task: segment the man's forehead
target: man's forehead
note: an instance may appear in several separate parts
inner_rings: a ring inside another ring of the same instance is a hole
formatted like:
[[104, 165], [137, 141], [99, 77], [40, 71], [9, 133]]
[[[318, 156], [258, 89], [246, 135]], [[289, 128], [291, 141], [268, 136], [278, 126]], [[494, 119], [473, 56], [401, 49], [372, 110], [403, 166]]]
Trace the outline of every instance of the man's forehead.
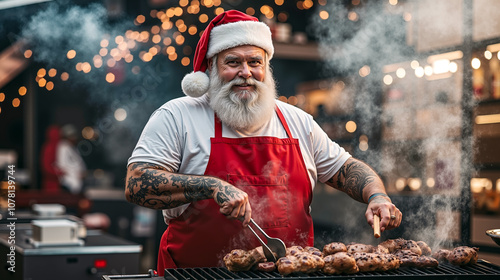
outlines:
[[254, 46], [249, 45], [245, 45], [243, 46], [239, 46], [235, 47], [225, 50], [220, 53], [219, 52], [219, 56], [224, 57], [235, 56], [239, 57], [241, 56], [258, 57], [262, 57], [262, 59], [265, 55], [265, 51], [262, 48]]

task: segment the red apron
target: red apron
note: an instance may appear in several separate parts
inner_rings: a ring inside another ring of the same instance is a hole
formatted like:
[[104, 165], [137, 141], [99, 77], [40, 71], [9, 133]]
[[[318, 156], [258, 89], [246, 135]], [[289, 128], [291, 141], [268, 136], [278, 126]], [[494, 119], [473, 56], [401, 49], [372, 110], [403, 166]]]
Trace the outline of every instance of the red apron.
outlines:
[[[215, 115], [215, 137], [211, 139], [211, 152], [205, 175], [215, 176], [232, 184], [248, 194], [252, 211], [252, 217], [270, 236], [282, 239], [288, 245], [313, 246], [313, 226], [309, 208], [312, 198], [312, 190], [300, 149], [298, 139], [293, 139], [288, 126], [280, 110], [276, 106], [276, 112], [288, 136], [284, 139], [269, 137], [222, 138], [222, 124]], [[224, 266], [222, 258], [233, 249], [249, 250], [261, 245], [254, 235], [238, 221], [229, 219], [218, 211], [220, 207], [212, 198], [191, 203], [181, 216], [171, 220], [161, 239], [158, 260], [158, 274], [163, 275], [165, 268], [206, 267]]]

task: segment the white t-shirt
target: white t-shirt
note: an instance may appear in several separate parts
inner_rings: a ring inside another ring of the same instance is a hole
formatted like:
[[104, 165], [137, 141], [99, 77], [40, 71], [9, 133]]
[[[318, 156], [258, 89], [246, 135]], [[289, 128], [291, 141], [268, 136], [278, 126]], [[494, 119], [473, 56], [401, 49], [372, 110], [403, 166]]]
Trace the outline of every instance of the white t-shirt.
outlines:
[[81, 192], [83, 185], [83, 177], [86, 170], [86, 166], [84, 162], [77, 149], [70, 143], [66, 140], [61, 140], [57, 146], [56, 155], [56, 166], [64, 173], [59, 179], [62, 185], [66, 186], [72, 194], [76, 194]]
[[[208, 104], [208, 99], [205, 95], [199, 98], [182, 97], [167, 102], [153, 113], [144, 129], [128, 163], [145, 162], [159, 165], [183, 174], [203, 175], [207, 166], [210, 154], [210, 138], [214, 136], [214, 112]], [[311, 115], [298, 108], [280, 101], [276, 100], [277, 105], [281, 111], [290, 129], [293, 138], [299, 139], [299, 145], [313, 190], [317, 182], [325, 182], [335, 174], [351, 155], [336, 143], [330, 140], [328, 136], [313, 119]], [[258, 131], [252, 134], [241, 133], [223, 125], [222, 130], [223, 137], [232, 138], [263, 136], [282, 138], [287, 138], [286, 133], [277, 115], [275, 113], [272, 119]], [[176, 208], [164, 210], [165, 222], [178, 216], [190, 205], [187, 204]]]

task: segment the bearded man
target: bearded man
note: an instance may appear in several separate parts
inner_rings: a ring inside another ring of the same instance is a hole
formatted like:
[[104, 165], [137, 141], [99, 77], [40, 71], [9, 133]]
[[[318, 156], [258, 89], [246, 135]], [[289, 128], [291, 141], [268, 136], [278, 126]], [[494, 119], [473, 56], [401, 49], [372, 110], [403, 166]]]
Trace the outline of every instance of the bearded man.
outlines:
[[[128, 201], [154, 209], [162, 209], [168, 227], [162, 237], [158, 257], [158, 271], [161, 276], [166, 268], [221, 266], [224, 255], [236, 248], [250, 250], [260, 245], [246, 227], [252, 218], [271, 236], [279, 237], [287, 245], [314, 246], [314, 236], [310, 208], [312, 192], [318, 181], [345, 192], [354, 199], [368, 204], [365, 214], [368, 223], [373, 226], [374, 215], [379, 215], [381, 231], [398, 227], [403, 216], [387, 195], [383, 183], [373, 170], [362, 162], [351, 157], [344, 149], [329, 139], [312, 117], [298, 108], [276, 100], [276, 90], [269, 63], [274, 53], [270, 30], [265, 24], [246, 14], [232, 10], [223, 13], [214, 18], [204, 32], [197, 46], [193, 65], [195, 70], [183, 79], [182, 88], [187, 97], [177, 98], [166, 103], [152, 114], [129, 160], [125, 191]], [[210, 77], [204, 73], [208, 69]]]

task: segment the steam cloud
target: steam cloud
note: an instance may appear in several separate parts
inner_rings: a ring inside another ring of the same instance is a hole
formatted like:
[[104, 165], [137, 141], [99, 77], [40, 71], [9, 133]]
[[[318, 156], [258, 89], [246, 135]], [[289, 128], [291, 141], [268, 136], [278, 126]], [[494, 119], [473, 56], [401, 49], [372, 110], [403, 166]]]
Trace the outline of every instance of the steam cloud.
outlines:
[[[328, 12], [329, 17], [325, 20], [317, 16], [311, 18], [311, 30], [318, 39], [321, 53], [327, 62], [324, 70], [335, 76], [357, 76], [359, 69], [366, 65], [370, 67], [371, 73], [362, 79], [355, 79], [357, 90], [354, 104], [362, 134], [373, 135], [382, 127], [382, 136], [388, 144], [382, 144], [382, 148], [365, 151], [366, 161], [375, 167], [394, 190], [394, 176], [406, 178], [422, 178], [422, 186], [420, 190], [421, 198], [410, 195], [400, 206], [406, 209], [403, 215], [403, 226], [405, 230], [399, 237], [426, 241], [433, 249], [450, 245], [450, 232], [455, 229], [460, 230], [460, 220], [455, 214], [464, 207], [460, 205], [460, 188], [468, 186], [468, 182], [464, 182], [460, 169], [473, 170], [472, 155], [463, 153], [460, 140], [462, 123], [461, 102], [461, 82], [456, 82], [455, 77], [434, 81], [415, 81], [405, 88], [403, 80], [400, 84], [394, 83], [391, 87], [400, 90], [404, 96], [402, 102], [380, 106], [380, 91], [382, 87], [382, 69], [384, 65], [422, 59], [410, 48], [406, 45], [406, 25], [401, 14], [392, 14], [383, 6], [388, 4], [381, 1], [367, 1], [354, 8], [345, 7], [342, 1], [329, 1], [327, 5], [317, 8]], [[359, 220], [346, 218], [341, 221], [347, 232], [354, 231], [360, 227]], [[359, 232], [355, 240], [350, 241], [370, 243], [374, 241], [372, 236]], [[426, 178], [434, 178], [436, 192], [426, 188]], [[356, 212], [344, 208], [342, 215], [350, 216], [364, 213], [363, 208]], [[348, 19], [349, 12], [357, 12], [358, 19], [354, 21]], [[407, 73], [406, 79], [418, 80], [412, 73]], [[335, 233], [342, 239], [347, 238], [341, 233]], [[418, 83], [426, 83], [424, 87], [414, 86]], [[321, 236], [324, 240], [329, 237]]]
[[[63, 85], [69, 88], [64, 94], [70, 96], [82, 91], [76, 89], [85, 87], [87, 96], [86, 104], [97, 108], [93, 116], [96, 124], [94, 128], [99, 135], [99, 139], [90, 141], [84, 140], [79, 144], [80, 153], [88, 155], [98, 148], [102, 150], [109, 162], [122, 164], [127, 160], [136, 141], [135, 137], [139, 134], [152, 111], [169, 99], [180, 94], [177, 84], [168, 84], [173, 72], [165, 57], [161, 55], [147, 63], [139, 59], [139, 52], [150, 48], [152, 43], [138, 43], [129, 51], [135, 57], [131, 63], [125, 63], [123, 59], [113, 67], [106, 66], [107, 58], [103, 57], [103, 67], [94, 67], [93, 58], [99, 54], [101, 40], [105, 39], [109, 41], [108, 51], [116, 46], [113, 38], [120, 35], [127, 39], [124, 33], [128, 30], [137, 30], [131, 18], [125, 18], [109, 21], [106, 8], [101, 4], [90, 4], [86, 6], [78, 6], [66, 3], [53, 3], [45, 6], [42, 10], [26, 19], [20, 37], [28, 41], [29, 48], [33, 50], [33, 60], [58, 70], [58, 74], [68, 71], [70, 79], [66, 82], [55, 83], [56, 87]], [[78, 71], [74, 68], [78, 62], [88, 62], [93, 67], [89, 73]], [[128, 118], [118, 123], [113, 114], [117, 108], [125, 109]], [[113, 72], [119, 81], [110, 85], [105, 79], [107, 72]], [[67, 59], [68, 50], [76, 50], [75, 59]], [[141, 71], [131, 71], [135, 65]]]

